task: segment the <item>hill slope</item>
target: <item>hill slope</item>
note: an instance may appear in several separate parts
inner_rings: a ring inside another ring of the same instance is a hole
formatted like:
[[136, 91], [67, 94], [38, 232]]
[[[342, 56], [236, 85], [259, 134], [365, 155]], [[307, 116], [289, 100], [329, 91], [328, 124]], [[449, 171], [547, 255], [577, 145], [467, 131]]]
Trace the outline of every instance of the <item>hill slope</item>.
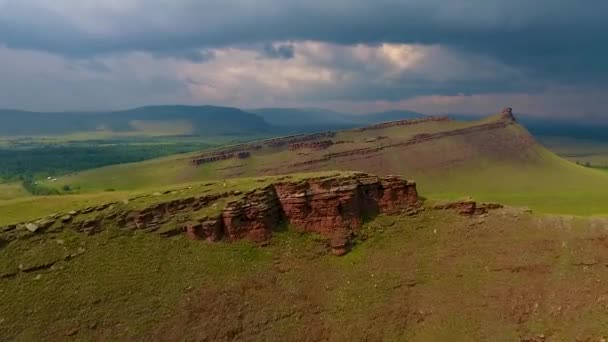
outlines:
[[[149, 106], [122, 111], [85, 113], [71, 112], [46, 113], [9, 110], [0, 110], [0, 136], [39, 135], [56, 135], [82, 132], [105, 131], [121, 132], [154, 130], [162, 133], [165, 128], [176, 134], [217, 135], [238, 134], [256, 134], [269, 132], [270, 126], [261, 117], [236, 108], [209, 106]], [[175, 127], [181, 127], [180, 131], [175, 131]]]
[[[34, 340], [270, 340], [293, 341], [307, 340], [508, 341], [601, 341], [608, 331], [605, 318], [608, 273], [604, 271], [608, 259], [606, 219], [584, 219], [534, 215], [515, 208], [500, 208], [477, 215], [463, 216], [424, 202], [423, 209], [368, 218], [354, 231], [352, 251], [338, 259], [323, 235], [309, 233], [295, 221], [273, 230], [262, 247], [246, 240], [200, 240], [199, 235], [216, 222], [202, 218], [225, 204], [231, 207], [221, 218], [247, 229], [275, 217], [267, 203], [210, 196], [221, 194], [271, 200], [268, 183], [283, 182], [294, 175], [267, 179], [237, 179], [224, 182], [206, 182], [173, 189], [156, 188], [162, 193], [142, 193], [134, 197], [98, 198], [95, 203], [74, 203], [75, 207], [60, 208], [54, 200], [56, 213], [39, 222], [38, 230], [21, 224], [0, 228], [0, 335], [7, 340], [29, 341]], [[314, 208], [325, 216], [310, 215], [313, 222], [333, 223], [340, 229], [338, 217], [353, 219], [349, 212], [362, 206], [332, 206], [329, 202], [351, 203], [353, 196], [326, 196], [336, 186], [321, 177], [311, 195], [320, 199]], [[294, 196], [288, 203], [302, 203], [300, 184], [307, 179], [288, 180]], [[185, 231], [159, 229], [157, 217], [187, 226]], [[366, 200], [382, 192], [359, 192]], [[356, 187], [344, 186], [340, 190], [354, 194]], [[250, 215], [252, 208], [270, 215]]]
[[331, 170], [357, 170], [381, 175], [398, 174], [417, 180], [422, 196], [450, 198], [472, 195], [479, 199], [529, 206], [547, 212], [582, 214], [608, 214], [608, 175], [600, 171], [585, 168], [561, 159], [537, 143], [528, 132], [509, 115], [498, 115], [474, 122], [453, 121], [446, 118], [429, 118], [380, 124], [358, 129], [288, 137], [244, 144], [201, 153], [102, 168], [62, 178], [52, 186], [70, 185], [85, 191], [97, 191], [109, 188], [118, 189], [133, 189], [200, 180]]
[[389, 121], [409, 119], [424, 117], [424, 114], [411, 111], [391, 111], [358, 115], [351, 115], [324, 109], [316, 108], [263, 108], [259, 109], [247, 110], [259, 115], [265, 119], [271, 125], [283, 128], [288, 128], [293, 131], [302, 132], [332, 129], [342, 129], [356, 127]]

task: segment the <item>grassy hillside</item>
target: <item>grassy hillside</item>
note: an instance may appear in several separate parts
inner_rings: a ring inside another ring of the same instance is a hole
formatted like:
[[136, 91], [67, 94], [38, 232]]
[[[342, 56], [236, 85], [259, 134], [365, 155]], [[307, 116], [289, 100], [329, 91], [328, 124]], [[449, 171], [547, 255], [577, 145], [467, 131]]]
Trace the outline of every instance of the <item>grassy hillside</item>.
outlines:
[[583, 140], [561, 137], [540, 137], [539, 140], [542, 144], [562, 157], [578, 164], [598, 168], [608, 169], [608, 142], [589, 140]]
[[[64, 185], [79, 188], [84, 192], [102, 191], [106, 189], [127, 190], [201, 180], [328, 170], [356, 170], [379, 174], [400, 174], [417, 181], [422, 195], [434, 198], [448, 198], [471, 196], [485, 200], [525, 206], [544, 212], [588, 215], [608, 214], [608, 175], [603, 172], [582, 167], [558, 157], [534, 141], [524, 127], [514, 123], [499, 128], [452, 135], [411, 145], [404, 144], [420, 134], [440, 134], [500, 122], [500, 117], [490, 117], [476, 122], [434, 121], [405, 126], [397, 126], [373, 129], [340, 131], [330, 138], [335, 144], [323, 150], [303, 149], [292, 151], [286, 147], [267, 147], [251, 151], [251, 159], [232, 159], [195, 166], [190, 162], [196, 154], [176, 156], [139, 163], [114, 166], [78, 173], [61, 178], [51, 186], [60, 187]], [[369, 153], [347, 155], [353, 151], [378, 149]], [[335, 154], [347, 156], [326, 158]]]
[[29, 193], [22, 187], [20, 183], [0, 183], [0, 200], [6, 200], [24, 197], [28, 197]]
[[149, 106], [129, 110], [108, 112], [69, 112], [49, 113], [31, 112], [11, 110], [0, 110], [0, 136], [54, 135], [81, 134], [85, 132], [102, 132], [123, 136], [129, 133], [138, 133], [142, 135], [195, 135], [214, 136], [244, 134], [258, 134], [267, 133], [270, 127], [262, 118], [254, 114], [242, 111], [236, 108], [209, 106]]
[[92, 237], [69, 230], [44, 233], [0, 247], [0, 274], [14, 274], [0, 277], [0, 336], [8, 340], [273, 340], [290, 341], [313, 340], [406, 340], [410, 341], [473, 340], [511, 341], [544, 338], [559, 340], [599, 340], [608, 333], [605, 317], [607, 273], [602, 271], [608, 259], [604, 221], [535, 216], [511, 209], [500, 210], [484, 217], [464, 218], [452, 213], [428, 209], [417, 216], [381, 216], [365, 223], [359, 241], [351, 253], [339, 258], [330, 255], [325, 241], [317, 236], [289, 231], [277, 232], [265, 248], [244, 241], [233, 243], [208, 243], [188, 240], [182, 235], [166, 239], [155, 234], [108, 228]]

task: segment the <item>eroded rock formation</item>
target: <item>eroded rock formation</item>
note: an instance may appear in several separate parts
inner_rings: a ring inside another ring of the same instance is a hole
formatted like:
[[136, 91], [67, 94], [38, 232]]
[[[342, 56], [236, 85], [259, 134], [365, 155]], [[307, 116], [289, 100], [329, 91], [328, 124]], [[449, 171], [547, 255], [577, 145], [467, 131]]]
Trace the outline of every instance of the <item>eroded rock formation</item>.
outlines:
[[242, 159], [248, 159], [252, 154], [248, 151], [239, 151], [237, 152], [230, 152], [210, 155], [208, 156], [200, 156], [191, 160], [192, 164], [197, 166], [218, 161], [226, 160], [235, 158]]
[[479, 203], [473, 200], [463, 200], [457, 201], [437, 204], [433, 206], [434, 209], [441, 210], [453, 210], [464, 216], [481, 215], [486, 213], [490, 210], [493, 210], [503, 208], [503, 205], [495, 203]]
[[513, 115], [512, 108], [508, 107], [505, 107], [501, 112], [501, 118], [504, 120], [513, 121], [511, 122], [516, 122], [515, 116]]
[[289, 145], [289, 150], [294, 151], [292, 150], [307, 149], [320, 150], [325, 149], [333, 145], [334, 144], [332, 140], [322, 140], [320, 141], [306, 142], [294, 143]]
[[284, 137], [271, 139], [263, 141], [264, 145], [270, 147], [281, 147], [286, 145], [317, 140], [322, 139], [330, 138], [334, 137], [336, 133], [332, 131], [328, 131], [330, 132], [326, 132], [311, 134], [307, 134], [291, 136]]
[[427, 122], [435, 122], [450, 121], [449, 117], [445, 116], [440, 117], [436, 117], [430, 116], [432, 117], [427, 117], [415, 119], [410, 119], [394, 121], [375, 124], [360, 128], [354, 129], [350, 131], [361, 132], [371, 130], [382, 129], [392, 127], [403, 126], [407, 126], [414, 125]]
[[[94, 234], [111, 225], [131, 230], [140, 230], [157, 233], [163, 236], [170, 236], [183, 233], [192, 239], [214, 241], [223, 240], [232, 241], [247, 239], [257, 242], [267, 241], [275, 230], [287, 227], [320, 234], [327, 238], [335, 254], [340, 255], [348, 251], [351, 239], [361, 226], [364, 219], [383, 213], [393, 214], [420, 206], [415, 183], [396, 176], [379, 177], [361, 173], [347, 176], [340, 175], [307, 179], [299, 181], [284, 180], [244, 193], [233, 191], [174, 199], [169, 201], [157, 201], [144, 207], [131, 207], [128, 200], [117, 202], [56, 215], [35, 221], [0, 228], [0, 239], [9, 242], [20, 237], [68, 228], [88, 234]], [[164, 195], [159, 193], [145, 196], [152, 198]], [[177, 192], [169, 191], [166, 196]], [[151, 200], [145, 199], [144, 204]]]
[[258, 242], [267, 240], [275, 229], [286, 224], [303, 231], [318, 233], [328, 238], [335, 254], [341, 255], [347, 251], [354, 232], [361, 227], [363, 218], [372, 217], [380, 213], [394, 213], [419, 205], [415, 183], [396, 176], [382, 178], [363, 174], [358, 174], [348, 177], [338, 177], [310, 179], [297, 182], [281, 182], [244, 194], [243, 198], [228, 204], [220, 214], [212, 220], [213, 229], [202, 229], [208, 220], [194, 225], [200, 228], [192, 235], [192, 222], [188, 223], [186, 229], [191, 237], [198, 239], [215, 240], [219, 229], [222, 236], [231, 241], [246, 238]]
[[[328, 153], [321, 157], [321, 158], [296, 162], [290, 165], [292, 167], [308, 166], [326, 162], [330, 160], [360, 155], [364, 155], [376, 153], [386, 149], [416, 145], [438, 140], [449, 137], [458, 136], [464, 136], [481, 132], [502, 129], [516, 122], [514, 118], [512, 115], [503, 116], [502, 120], [486, 123], [464, 128], [432, 133], [424, 133], [418, 134], [410, 139], [374, 147], [362, 148], [332, 153]], [[530, 135], [520, 136], [518, 141], [509, 141], [512, 148], [522, 149], [534, 145], [536, 140]], [[442, 118], [434, 118], [438, 120]]]

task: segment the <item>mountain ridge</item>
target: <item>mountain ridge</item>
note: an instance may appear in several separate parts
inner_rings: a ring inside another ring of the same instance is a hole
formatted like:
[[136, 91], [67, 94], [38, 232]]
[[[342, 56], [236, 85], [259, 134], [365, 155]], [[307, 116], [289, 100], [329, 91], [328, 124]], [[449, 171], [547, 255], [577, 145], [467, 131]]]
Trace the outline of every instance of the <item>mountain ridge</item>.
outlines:
[[98, 111], [84, 112], [35, 112], [16, 110], [6, 110], [0, 109], [0, 135], [8, 136], [25, 135], [64, 134], [101, 131], [106, 130], [118, 132], [134, 132], [138, 130], [133, 121], [170, 124], [177, 121], [185, 121], [191, 125], [191, 134], [206, 135], [255, 134], [266, 133], [270, 132], [270, 126], [260, 116], [231, 107], [209, 106], [164, 105], [162, 106], [146, 106], [123, 110], [102, 112]]

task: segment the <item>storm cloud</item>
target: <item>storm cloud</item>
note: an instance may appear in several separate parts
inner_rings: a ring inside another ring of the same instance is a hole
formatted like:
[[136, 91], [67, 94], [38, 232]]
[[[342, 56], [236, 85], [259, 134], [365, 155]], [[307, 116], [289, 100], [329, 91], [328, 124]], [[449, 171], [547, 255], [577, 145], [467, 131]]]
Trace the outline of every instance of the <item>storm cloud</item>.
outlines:
[[[524, 94], [544, 96], [557, 88], [571, 87], [573, 93], [584, 95], [586, 89], [593, 89], [594, 93], [608, 87], [608, 44], [608, 2], [601, 0], [578, 1], [570, 0], [401, 0], [222, 0], [81, 0], [0, 0], [0, 44], [6, 48], [1, 51], [36, 51], [81, 68], [88, 66], [103, 69], [106, 76], [87, 76], [91, 92], [95, 91], [94, 77], [115, 77], [118, 83], [127, 60], [138, 54], [146, 54], [157, 60], [154, 66], [173, 70], [172, 74], [162, 76], [170, 83], [182, 84], [181, 91], [201, 83], [211, 97], [200, 97], [201, 91], [180, 95], [176, 100], [186, 98], [192, 102], [223, 101], [254, 106], [280, 100], [301, 105], [345, 102], [402, 101], [417, 97], [466, 96], [506, 94]], [[127, 94], [121, 103], [142, 104], [147, 98]], [[261, 75], [255, 75], [255, 71], [271, 73], [276, 79]], [[239, 86], [233, 79], [237, 73], [242, 78]], [[310, 78], [298, 74], [303, 71], [310, 73]], [[10, 86], [0, 80], [0, 88]], [[139, 79], [147, 79], [142, 70]], [[135, 93], [145, 92], [141, 86]]]

